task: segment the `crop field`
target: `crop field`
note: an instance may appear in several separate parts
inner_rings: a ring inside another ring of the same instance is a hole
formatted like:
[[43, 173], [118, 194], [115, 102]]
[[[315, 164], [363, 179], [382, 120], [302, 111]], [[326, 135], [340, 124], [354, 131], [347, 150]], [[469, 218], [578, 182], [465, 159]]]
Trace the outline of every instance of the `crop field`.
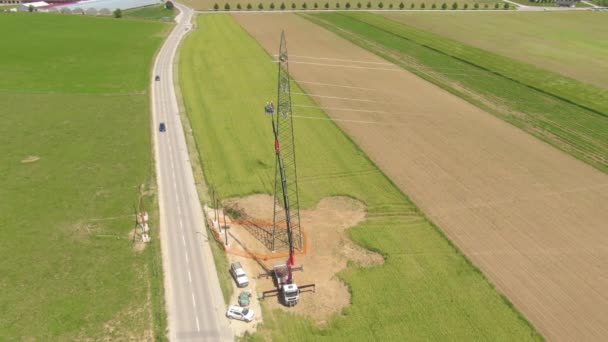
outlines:
[[437, 34], [477, 48], [485, 50], [564, 75], [608, 90], [608, 53], [608, 42], [604, 39], [608, 34], [608, 12], [590, 12], [566, 11], [549, 13], [543, 12], [498, 12], [480, 14], [476, 13], [451, 13], [447, 15], [440, 13], [384, 13], [386, 17], [405, 24], [411, 27]]
[[[237, 11], [240, 9], [236, 6], [241, 6], [240, 10], [247, 11], [251, 4], [251, 10], [275, 10], [279, 11], [283, 4], [285, 10], [328, 9], [341, 9], [345, 10], [352, 9], [401, 9], [401, 4], [403, 4], [403, 9], [424, 9], [431, 10], [435, 4], [435, 9], [440, 10], [443, 3], [446, 3], [447, 9], [451, 9], [454, 1], [436, 0], [334, 0], [330, 1], [326, 0], [299, 0], [295, 1], [291, 0], [287, 1], [275, 0], [184, 0], [184, 4], [198, 10], [210, 11], [214, 9], [216, 3], [219, 10], [226, 10], [226, 3], [230, 6], [229, 11]], [[497, 3], [502, 10], [505, 3], [500, 0], [462, 0], [456, 2], [461, 10], [466, 3], [468, 9], [473, 9], [476, 2], [480, 10], [485, 9], [494, 9]]]
[[606, 172], [608, 167], [608, 91], [501, 56], [467, 46], [437, 35], [417, 30], [386, 19], [381, 16], [367, 13], [327, 13], [308, 17], [322, 25], [425, 79], [430, 81], [539, 138]]
[[[338, 276], [348, 284], [352, 297], [352, 304], [321, 327], [311, 320], [279, 310], [264, 309], [264, 322], [250, 339], [296, 340], [305, 341], [322, 338], [337, 340], [441, 340], [535, 340], [541, 338], [510, 305], [417, 209], [341, 130], [326, 115], [310, 97], [303, 95], [303, 90], [294, 83], [292, 90], [296, 106], [294, 114], [301, 204], [310, 208], [327, 196], [341, 195], [359, 199], [367, 206], [367, 219], [348, 232], [354, 241], [383, 255], [386, 262], [381, 266], [366, 268], [352, 264]], [[271, 193], [274, 174], [273, 140], [268, 117], [263, 114], [262, 105], [276, 94], [276, 65], [272, 63], [272, 58], [229, 14], [197, 17], [197, 29], [184, 42], [180, 60], [180, 79], [186, 110], [190, 119], [208, 183], [224, 198], [260, 193]], [[246, 21], [273, 36], [272, 52], [278, 48], [279, 26], [284, 25], [288, 30], [288, 43], [296, 56], [301, 41], [285, 18], [315, 26], [295, 16], [256, 16], [237, 18], [241, 24], [248, 28]], [[331, 40], [331, 34], [327, 33], [317, 39]], [[255, 29], [249, 33], [259, 38]], [[265, 47], [268, 42], [260, 40]]]
[[[285, 30], [290, 48], [291, 74], [337, 124], [390, 179], [420, 207], [523, 314], [548, 339], [583, 340], [601, 339], [608, 334], [608, 307], [602, 297], [608, 288], [601, 271], [607, 268], [605, 225], [608, 220], [607, 202], [608, 175], [547, 144], [524, 131], [490, 114], [489, 110], [515, 94], [525, 96], [525, 91], [511, 93], [511, 84], [502, 82], [497, 72], [494, 78], [483, 77], [459, 78], [460, 84], [438, 82], [430, 76], [457, 77], [467, 74], [466, 66], [476, 65], [462, 58], [451, 64], [440, 46], [416, 43], [415, 38], [403, 38], [402, 26], [377, 15], [361, 13], [324, 13], [311, 15], [275, 14], [235, 15], [242, 26], [270, 52], [275, 51], [280, 30]], [[598, 139], [608, 133], [606, 121], [593, 112], [575, 123], [588, 125], [586, 131], [553, 115], [553, 121], [589, 140], [594, 136], [600, 147], [606, 140]], [[531, 109], [541, 105], [566, 106], [566, 101], [548, 97], [525, 102]], [[477, 95], [483, 85], [496, 93], [493, 98]], [[574, 117], [585, 115], [573, 106], [569, 114]], [[469, 52], [455, 49], [452, 54]], [[596, 123], [591, 128], [587, 120]], [[338, 32], [344, 39], [330, 31]]]
[[[138, 185], [149, 187], [152, 175], [148, 85], [152, 57], [159, 46], [168, 26], [163, 24], [81, 16], [66, 16], [39, 14], [0, 14], [0, 31], [12, 33], [3, 35], [0, 86], [0, 135], [2, 143], [0, 163], [0, 341], [32, 340], [46, 341], [103, 340], [149, 340], [164, 333], [165, 324], [159, 243], [153, 243], [144, 250], [135, 250], [129, 233], [134, 227], [134, 208], [138, 200]], [[151, 213], [155, 213], [153, 197], [148, 196], [145, 202]]]

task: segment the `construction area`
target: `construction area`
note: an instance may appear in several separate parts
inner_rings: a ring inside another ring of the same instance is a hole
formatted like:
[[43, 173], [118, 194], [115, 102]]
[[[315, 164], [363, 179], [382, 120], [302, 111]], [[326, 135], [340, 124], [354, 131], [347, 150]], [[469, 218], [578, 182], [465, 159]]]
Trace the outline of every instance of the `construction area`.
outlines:
[[[246, 286], [251, 289], [244, 291], [235, 291], [230, 302], [240, 302], [246, 293], [253, 300], [241, 305], [251, 307], [256, 313], [255, 323], [261, 321], [261, 309], [256, 301], [264, 301], [270, 309], [280, 308], [304, 315], [322, 325], [333, 315], [338, 313], [351, 302], [347, 286], [335, 275], [347, 267], [347, 260], [363, 266], [371, 266], [383, 263], [382, 256], [353, 243], [344, 232], [367, 218], [365, 204], [351, 198], [338, 196], [322, 199], [314, 209], [300, 210], [297, 183], [296, 151], [294, 137], [288, 58], [285, 37], [282, 33], [277, 63], [278, 67], [277, 106], [270, 102], [264, 106], [264, 115], [269, 116], [274, 135], [274, 150], [276, 157], [274, 195], [257, 195], [221, 201], [213, 199], [214, 208], [204, 208], [216, 239], [222, 243], [231, 263], [245, 269], [248, 275]], [[237, 335], [255, 330], [255, 324], [231, 323]]]

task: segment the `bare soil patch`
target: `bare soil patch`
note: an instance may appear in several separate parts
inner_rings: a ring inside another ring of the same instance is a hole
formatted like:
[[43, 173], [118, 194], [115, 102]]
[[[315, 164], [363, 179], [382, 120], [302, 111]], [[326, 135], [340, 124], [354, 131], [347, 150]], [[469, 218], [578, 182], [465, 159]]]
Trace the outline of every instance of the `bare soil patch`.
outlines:
[[[346, 231], [366, 219], [365, 204], [348, 197], [331, 197], [321, 200], [315, 208], [300, 210], [301, 222], [307, 240], [307, 252], [296, 256], [296, 266], [304, 265], [304, 272], [293, 272], [297, 285], [316, 283], [316, 293], [303, 292], [299, 304], [292, 308], [283, 307], [274, 296], [264, 301], [272, 309], [276, 308], [304, 315], [321, 324], [334, 314], [338, 313], [350, 303], [350, 295], [347, 288], [335, 275], [345, 268], [349, 259], [367, 267], [383, 263], [382, 256], [354, 244], [347, 236]], [[243, 227], [238, 225], [231, 225], [228, 250], [231, 261], [241, 261], [251, 278], [255, 278], [266, 271], [261, 265], [270, 270], [275, 263], [284, 263], [286, 259], [279, 250], [275, 259], [257, 260], [243, 256], [243, 246], [255, 253], [273, 255], [270, 251]], [[224, 204], [240, 207], [249, 217], [272, 222], [273, 197], [268, 195], [254, 195], [243, 198], [227, 200]], [[251, 279], [255, 298], [264, 291], [274, 289], [274, 284], [270, 278]], [[235, 302], [240, 290], [236, 290], [233, 300]]]
[[41, 158], [37, 156], [30, 155], [21, 160], [21, 163], [32, 163], [37, 161]]
[[[414, 201], [549, 340], [605, 340], [608, 331], [608, 176], [414, 75], [295, 15], [294, 14], [233, 14], [237, 20], [271, 55], [277, 52], [281, 30], [286, 30], [292, 75], [330, 116], [403, 191], [409, 195]], [[306, 109], [295, 106], [294, 111], [295, 120], [306, 120]], [[300, 95], [293, 95], [296, 106]], [[317, 119], [318, 125], [329, 124]]]

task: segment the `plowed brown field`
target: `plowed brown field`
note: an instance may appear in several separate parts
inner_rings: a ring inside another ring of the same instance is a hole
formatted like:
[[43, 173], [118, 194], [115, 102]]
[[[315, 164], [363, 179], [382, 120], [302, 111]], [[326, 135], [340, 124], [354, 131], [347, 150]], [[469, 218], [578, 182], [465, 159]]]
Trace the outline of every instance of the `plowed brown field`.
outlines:
[[[459, 247], [549, 340], [606, 340], [608, 336], [608, 176], [431, 84], [293, 14], [245, 14], [234, 16], [271, 54], [277, 53], [281, 28], [287, 33], [292, 75], [331, 117], [367, 154]], [[294, 107], [294, 117], [305, 121], [306, 108]], [[317, 120], [319, 125], [331, 124], [323, 120]], [[298, 94], [294, 94], [294, 103], [298, 103]]]

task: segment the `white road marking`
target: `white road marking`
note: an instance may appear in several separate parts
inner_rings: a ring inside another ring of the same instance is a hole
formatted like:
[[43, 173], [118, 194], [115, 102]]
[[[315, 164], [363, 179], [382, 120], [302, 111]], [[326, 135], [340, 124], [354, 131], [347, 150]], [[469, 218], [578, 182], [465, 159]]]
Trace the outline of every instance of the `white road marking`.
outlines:
[[196, 302], [195, 297], [193, 293], [191, 293], [192, 300], [193, 304], [193, 307], [197, 308], [196, 307]]
[[182, 241], [184, 248], [186, 245], [186, 241], [184, 236], [182, 233]]
[[189, 264], [189, 258], [187, 253], [185, 253], [186, 263]]
[[197, 315], [195, 318], [196, 321], [197, 331], [200, 331], [199, 319]]
[[188, 269], [188, 274], [189, 282], [192, 283], [191, 273]]
[[[180, 228], [183, 228], [183, 223], [181, 217], [179, 217], [179, 224]], [[181, 215], [178, 210], [178, 215], [181, 216]]]

